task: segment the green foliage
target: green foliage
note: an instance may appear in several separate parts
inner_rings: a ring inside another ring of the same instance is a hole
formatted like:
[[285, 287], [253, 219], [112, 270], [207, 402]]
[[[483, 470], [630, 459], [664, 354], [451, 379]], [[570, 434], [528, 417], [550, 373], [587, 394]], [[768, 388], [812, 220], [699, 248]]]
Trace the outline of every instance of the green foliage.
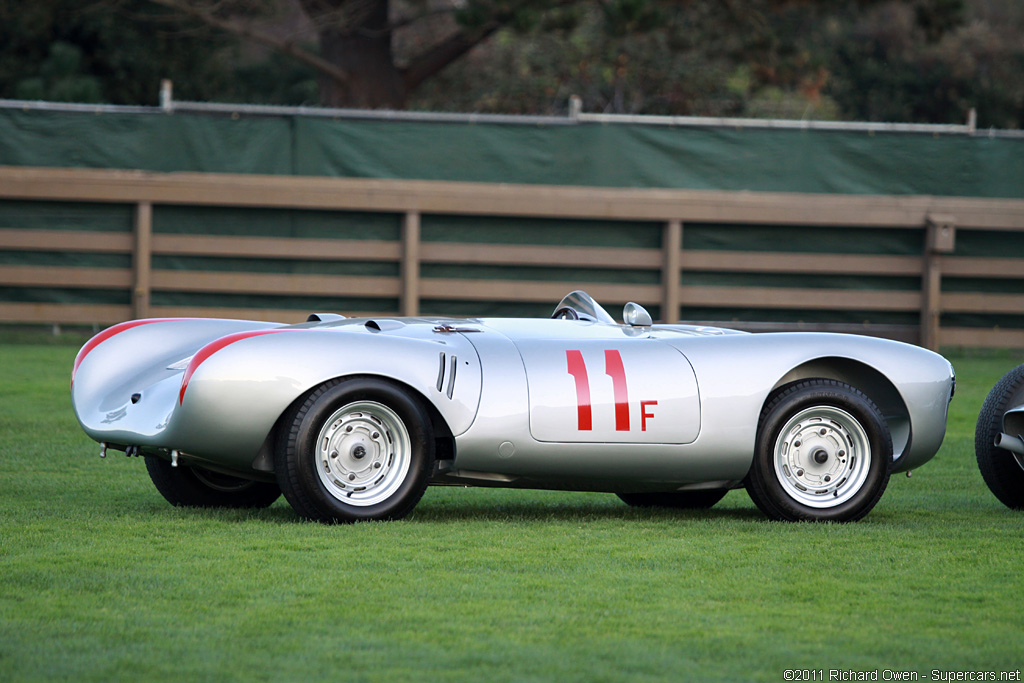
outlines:
[[629, 509], [612, 495], [433, 487], [408, 521], [331, 527], [301, 522], [283, 501], [258, 512], [175, 509], [164, 502], [149, 483], [142, 461], [112, 454], [104, 461], [75, 424], [66, 395], [74, 346], [0, 344], [0, 582], [0, 680], [77, 680], [526, 680], [606, 681], [637, 680], [781, 681], [785, 669], [915, 670], [926, 681], [932, 671], [1017, 671], [1024, 620], [1014, 599], [1024, 588], [1018, 561], [1024, 549], [1024, 514], [1006, 509], [988, 492], [973, 461], [973, 423], [987, 390], [1021, 358], [1008, 352], [954, 353], [958, 386], [943, 450], [909, 479], [895, 476], [879, 505], [864, 521], [847, 526], [767, 523], [742, 491], [733, 492], [711, 511], [681, 512]]
[[20, 99], [74, 102], [100, 102], [102, 94], [100, 80], [95, 76], [82, 73], [83, 56], [81, 51], [77, 46], [61, 41], [57, 41], [51, 44], [49, 54], [40, 65], [37, 75], [22, 79], [14, 85], [15, 97]]
[[[578, 2], [570, 21], [543, 22], [525, 35], [505, 32], [441, 74], [414, 96], [414, 108], [535, 113], [564, 113], [569, 95], [581, 96], [585, 110], [626, 113], [736, 116], [746, 114], [744, 103], [766, 85], [778, 85], [765, 77], [776, 40], [761, 11], [737, 13], [730, 4], [655, 2], [651, 0], [626, 0], [601, 3], [599, 8]], [[743, 72], [750, 77], [741, 88], [730, 76]], [[806, 66], [805, 70], [817, 69], [816, 63]], [[761, 7], [756, 1], [744, 6]]]
[[600, 4], [604, 17], [606, 30], [609, 35], [615, 37], [622, 37], [629, 34], [645, 34], [664, 24], [667, 18], [657, 3], [650, 2], [646, 0], [610, 0]]
[[963, 24], [965, 7], [964, 0], [918, 0], [914, 7], [917, 24], [924, 32], [928, 42], [936, 42], [945, 35]]
[[[406, 101], [412, 109], [531, 114], [565, 114], [570, 96], [581, 96], [585, 111], [645, 114], [767, 117], [946, 123], [964, 123], [971, 108], [977, 108], [980, 127], [1020, 128], [1024, 123], [1024, 11], [1016, 0], [743, 0], [724, 2], [653, 0], [580, 0], [552, 3], [539, 0], [465, 0], [448, 16], [426, 0], [392, 2], [392, 18], [401, 20], [392, 43], [396, 69], [414, 65], [417, 54], [460, 28], [470, 37], [497, 33], [447, 68], [429, 77]], [[0, 0], [0, 97], [156, 105], [160, 79], [171, 78], [177, 99], [313, 105], [327, 95], [314, 68], [146, 0], [41, 0], [31, 3]], [[281, 0], [223, 0], [204, 4], [219, 18], [257, 20], [257, 26], [273, 27], [292, 7]], [[314, 54], [338, 53], [318, 46], [314, 24], [300, 48]], [[354, 0], [334, 0], [322, 6], [349, 7]], [[294, 35], [294, 30], [281, 28], [276, 35]]]
[[1024, 121], [1024, 46], [1020, 44], [1018, 31], [1024, 23], [1001, 25], [978, 15], [970, 24], [965, 23], [962, 3], [955, 0], [938, 0], [910, 7], [888, 2], [866, 13], [847, 16], [847, 20], [829, 36], [818, 36], [822, 47], [831, 46], [829, 93], [847, 116], [858, 120], [951, 123], [965, 123], [970, 108], [977, 108], [980, 127], [1020, 128]]
[[874, 2], [779, 2], [759, 0], [735, 3], [657, 2], [653, 0], [625, 0], [600, 4], [600, 9], [578, 2], [572, 22], [543, 22], [527, 33], [503, 33], [428, 83], [414, 97], [413, 108], [528, 113], [564, 114], [570, 94], [581, 96], [585, 111], [625, 113], [963, 123], [971, 107], [979, 109], [979, 125], [1018, 128], [1024, 123], [1024, 49], [1019, 40], [1024, 20], [1011, 1], [917, 0]]
[[[233, 37], [177, 15], [144, 0], [110, 0], [106, 2], [80, 2], [76, 0], [38, 0], [31, 3], [0, 0], [0, 97], [19, 99], [157, 105], [161, 79], [172, 79], [177, 99], [309, 104], [317, 101], [315, 78], [308, 67], [299, 67], [279, 54], [255, 59], [243, 57], [240, 43]], [[239, 3], [252, 8], [252, 2]]]

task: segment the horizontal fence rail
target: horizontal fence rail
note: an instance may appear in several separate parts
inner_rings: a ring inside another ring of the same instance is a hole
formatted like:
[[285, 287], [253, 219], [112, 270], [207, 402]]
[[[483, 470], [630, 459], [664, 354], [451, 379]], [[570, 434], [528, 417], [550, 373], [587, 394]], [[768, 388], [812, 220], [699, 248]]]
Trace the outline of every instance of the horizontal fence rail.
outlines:
[[[662, 320], [698, 320], [754, 330], [838, 330], [890, 336], [934, 348], [943, 345], [1024, 347], [1024, 261], [1012, 248], [1024, 244], [1024, 201], [949, 197], [820, 195], [738, 192], [562, 187], [421, 181], [0, 167], [0, 322], [104, 325], [133, 317], [214, 316], [295, 322], [320, 303], [346, 314], [475, 314], [475, 310], [545, 314], [570, 289], [584, 288], [610, 308], [632, 300], [648, 307]], [[861, 241], [875, 239], [882, 246], [867, 248]]]

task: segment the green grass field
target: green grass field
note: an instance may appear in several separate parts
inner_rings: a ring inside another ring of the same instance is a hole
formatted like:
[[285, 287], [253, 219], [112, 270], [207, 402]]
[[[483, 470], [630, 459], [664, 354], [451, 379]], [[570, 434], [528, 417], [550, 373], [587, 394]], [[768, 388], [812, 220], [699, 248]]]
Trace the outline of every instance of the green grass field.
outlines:
[[7, 335], [0, 358], [0, 680], [334, 680], [349, 681], [460, 680], [508, 681], [733, 680], [783, 681], [786, 669], [836, 670], [917, 672], [920, 681], [953, 671], [1016, 671], [1024, 668], [1024, 513], [1009, 511], [987, 491], [973, 459], [973, 425], [986, 391], [1022, 357], [1007, 353], [950, 353], [959, 377], [946, 442], [937, 457], [909, 478], [895, 475], [879, 505], [864, 521], [846, 526], [767, 522], [742, 490], [733, 492], [709, 512], [631, 510], [610, 494], [432, 488], [407, 521], [331, 527], [300, 522], [284, 500], [255, 513], [175, 509], [152, 488], [141, 459], [114, 455], [100, 461], [97, 446], [82, 434], [71, 412], [67, 381], [77, 347], [42, 337]]

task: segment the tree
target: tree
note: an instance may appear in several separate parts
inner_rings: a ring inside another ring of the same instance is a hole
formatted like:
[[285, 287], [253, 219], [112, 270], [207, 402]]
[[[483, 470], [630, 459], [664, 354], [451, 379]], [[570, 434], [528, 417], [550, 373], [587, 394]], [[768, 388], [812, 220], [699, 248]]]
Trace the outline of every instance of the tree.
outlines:
[[[721, 3], [707, 3], [694, 0], [479, 0], [367, 0], [145, 0], [175, 13], [284, 53], [319, 72], [321, 103], [328, 106], [405, 108], [413, 91], [505, 27], [521, 33], [532, 30], [567, 32], [586, 20], [612, 39], [623, 40], [656, 32], [672, 42], [684, 34], [689, 24], [711, 17], [726, 22], [726, 27], [749, 32], [757, 39], [766, 39], [768, 22], [765, 13], [794, 5], [817, 4], [812, 0], [733, 0]], [[274, 29], [267, 18], [298, 5], [307, 21], [306, 31], [315, 35], [318, 48]]]
[[858, 120], [964, 124], [971, 109], [977, 110], [979, 127], [1020, 128], [1024, 123], [1024, 9], [1018, 0], [990, 0], [968, 3], [958, 0], [918, 0], [913, 4], [885, 3], [861, 13], [848, 13], [836, 27], [809, 40], [809, 48], [827, 57], [829, 80], [826, 90], [846, 117]]
[[[460, 2], [422, 0], [394, 3], [386, 0], [182, 0], [146, 0], [187, 18], [267, 46], [315, 69], [319, 75], [321, 103], [327, 106], [404, 108], [411, 91], [504, 26], [530, 20], [529, 16], [563, 5], [572, 4], [575, 0], [548, 2], [537, 0], [468, 0]], [[287, 11], [293, 2], [300, 8], [308, 23], [307, 30], [315, 34], [319, 49], [273, 30], [266, 20]], [[409, 54], [396, 55], [396, 44], [401, 42]]]
[[230, 93], [235, 81], [221, 59], [211, 59], [211, 55], [234, 48], [211, 29], [197, 22], [183, 23], [175, 17], [173, 31], [163, 30], [169, 18], [166, 11], [146, 6], [134, 7], [128, 16], [108, 11], [106, 6], [84, 7], [79, 0], [35, 0], [31, 4], [12, 0], [0, 0], [0, 97], [19, 99], [133, 104], [156, 103], [158, 84], [161, 78], [171, 78], [181, 84], [183, 96], [198, 100], [214, 92]]
[[646, 114], [846, 119], [961, 123], [976, 106], [979, 125], [1012, 128], [1024, 125], [1024, 5], [1016, 0], [546, 0], [91, 0], [0, 0], [0, 97], [155, 105], [160, 78], [173, 79], [177, 99], [533, 114], [565, 114], [570, 96], [580, 95], [586, 111]]

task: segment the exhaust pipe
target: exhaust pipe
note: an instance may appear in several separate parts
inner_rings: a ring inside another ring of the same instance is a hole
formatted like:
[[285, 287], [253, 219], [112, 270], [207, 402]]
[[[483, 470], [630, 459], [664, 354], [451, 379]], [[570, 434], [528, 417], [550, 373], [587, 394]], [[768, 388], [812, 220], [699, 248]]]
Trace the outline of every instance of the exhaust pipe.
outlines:
[[1007, 450], [1018, 455], [1024, 455], [1024, 441], [1019, 436], [1015, 437], [1005, 433], [1000, 433], [995, 437], [994, 444], [995, 447]]

